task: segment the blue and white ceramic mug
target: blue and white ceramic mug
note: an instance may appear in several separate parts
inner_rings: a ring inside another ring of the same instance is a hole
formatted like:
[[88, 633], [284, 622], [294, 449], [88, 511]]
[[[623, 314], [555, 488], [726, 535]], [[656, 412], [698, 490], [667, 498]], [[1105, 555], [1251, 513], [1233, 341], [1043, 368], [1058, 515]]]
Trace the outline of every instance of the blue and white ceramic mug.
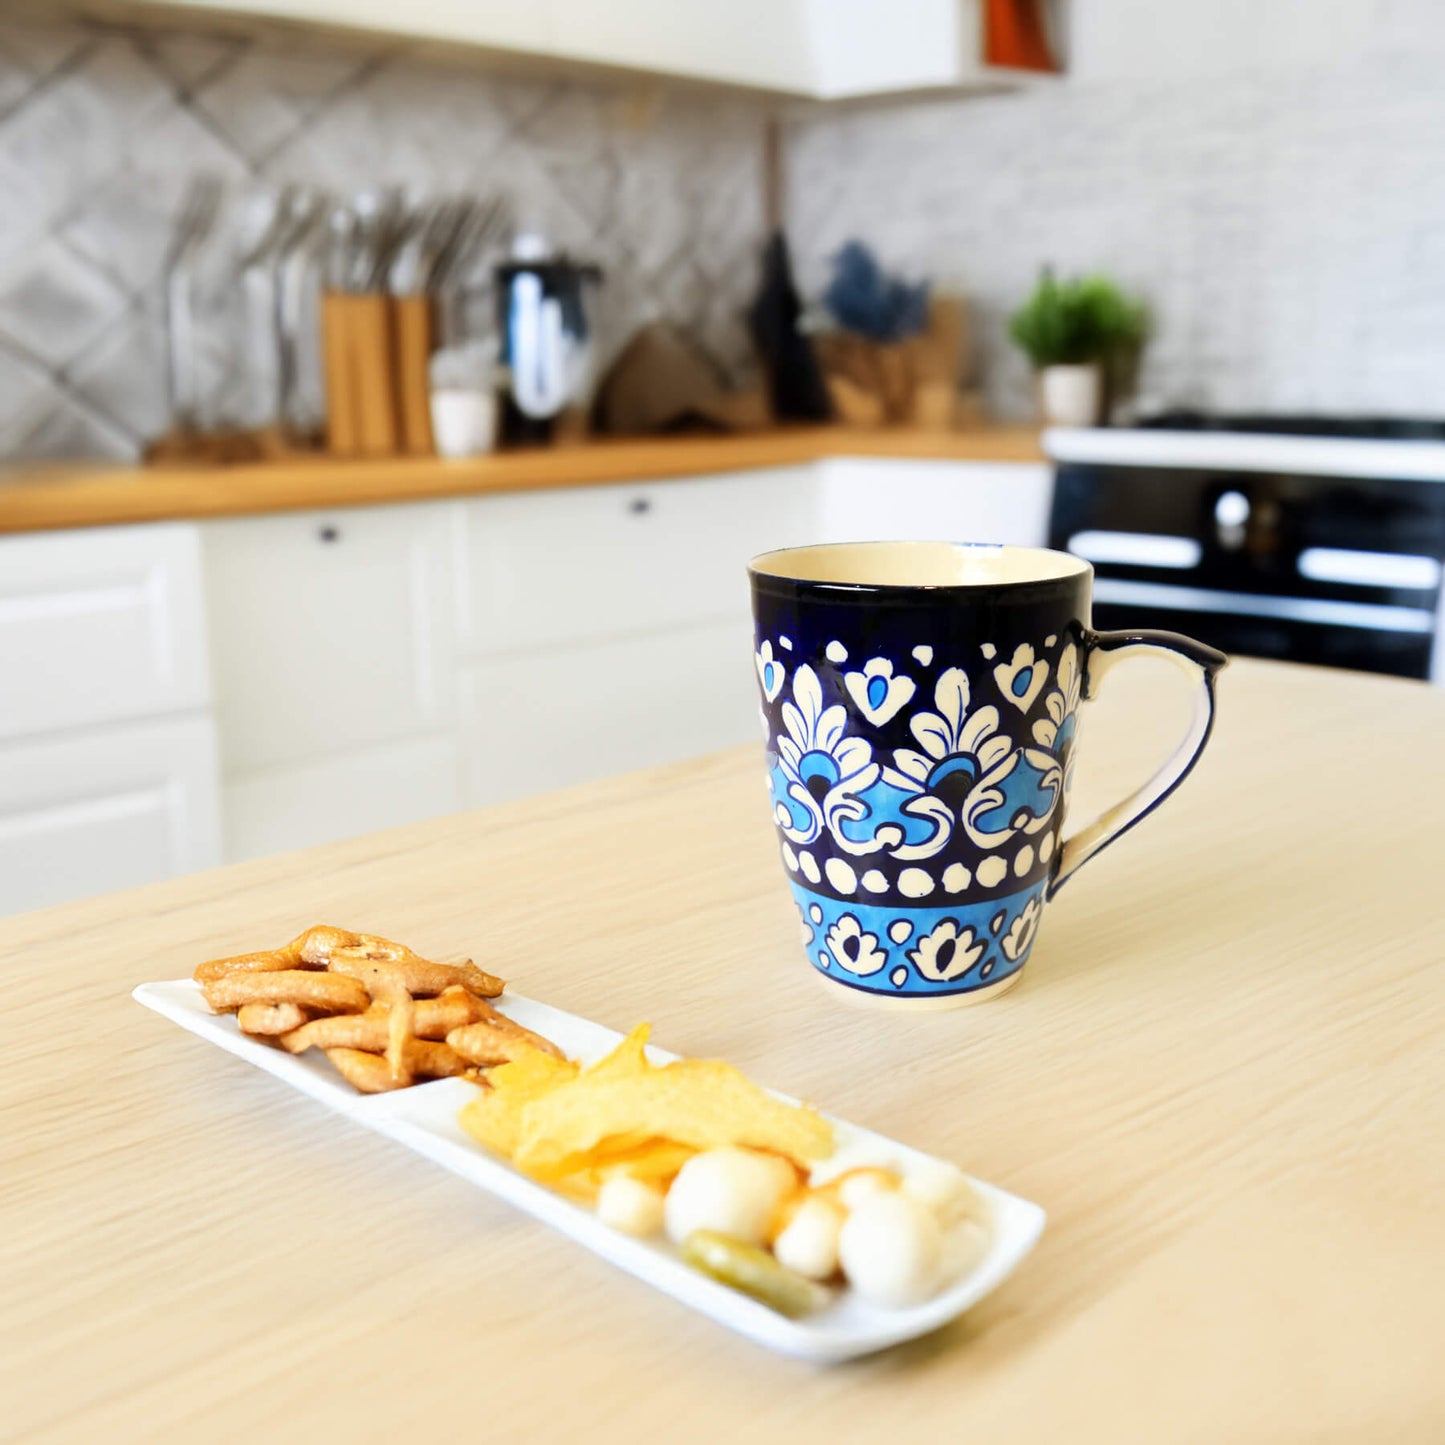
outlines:
[[[762, 554], [750, 566], [756, 628], [756, 669], [766, 727], [769, 798], [810, 964], [857, 999], [937, 1007], [957, 1006], [997, 994], [1016, 982], [1032, 948], [1044, 904], [1080, 865], [1156, 807], [1187, 776], [1209, 737], [1214, 714], [1214, 678], [1227, 659], [1216, 650], [1172, 632], [1096, 632], [1091, 625], [1092, 568], [1079, 558], [1048, 550], [962, 544], [881, 542], [796, 548]], [[1189, 731], [1170, 760], [1140, 790], [1065, 840], [1062, 828], [1074, 768], [1078, 710], [1115, 663], [1143, 652], [1168, 658], [1195, 679], [1198, 701]]]

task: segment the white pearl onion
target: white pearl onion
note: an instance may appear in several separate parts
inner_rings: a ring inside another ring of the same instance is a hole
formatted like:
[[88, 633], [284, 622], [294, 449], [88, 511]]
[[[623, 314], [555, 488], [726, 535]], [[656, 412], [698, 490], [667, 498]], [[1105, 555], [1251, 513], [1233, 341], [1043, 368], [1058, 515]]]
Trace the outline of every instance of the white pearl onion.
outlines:
[[605, 1179], [598, 1193], [596, 1211], [600, 1221], [621, 1232], [643, 1238], [658, 1234], [663, 1227], [665, 1206], [663, 1193], [652, 1185], [624, 1174], [617, 1174]]
[[797, 1179], [792, 1167], [778, 1157], [732, 1146], [706, 1150], [686, 1161], [666, 1195], [665, 1220], [668, 1237], [679, 1246], [697, 1230], [712, 1230], [751, 1244], [764, 1245], [781, 1200]]
[[865, 1301], [896, 1309], [917, 1303], [931, 1296], [939, 1286], [943, 1248], [942, 1229], [931, 1211], [899, 1191], [873, 1195], [861, 1201], [844, 1222], [839, 1239], [839, 1258], [849, 1283]]
[[814, 1197], [806, 1199], [798, 1206], [787, 1226], [781, 1231], [774, 1242], [774, 1254], [780, 1264], [809, 1279], [826, 1281], [838, 1269], [838, 1241], [843, 1221], [841, 1212], [828, 1200]]
[[904, 1176], [901, 1188], [904, 1193], [933, 1212], [945, 1229], [965, 1218], [983, 1224], [988, 1218], [987, 1206], [958, 1167], [943, 1160], [927, 1160], [911, 1166]]

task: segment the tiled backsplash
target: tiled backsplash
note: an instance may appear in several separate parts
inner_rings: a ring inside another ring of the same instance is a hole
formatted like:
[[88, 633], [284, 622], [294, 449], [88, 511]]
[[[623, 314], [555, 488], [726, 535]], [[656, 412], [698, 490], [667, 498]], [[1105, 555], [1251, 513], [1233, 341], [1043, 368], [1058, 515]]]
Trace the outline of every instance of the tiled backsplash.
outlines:
[[803, 278], [816, 289], [831, 254], [851, 235], [869, 237], [886, 261], [914, 273], [956, 280], [975, 298], [978, 358], [991, 408], [1005, 416], [1030, 413], [1027, 366], [1006, 337], [1006, 319], [1046, 261], [1065, 271], [1103, 268], [1149, 297], [1158, 331], [1147, 353], [1141, 400], [1216, 408], [1445, 414], [1445, 85], [1445, 16], [1419, 31], [1439, 38], [1431, 53], [1407, 46], [1313, 69], [1249, 70], [1248, 33], [1241, 28], [1239, 70], [1196, 78], [1076, 80], [1022, 94], [823, 117], [796, 126], [788, 151], [790, 221]]
[[260, 35], [98, 26], [90, 21], [0, 21], [0, 456], [129, 456], [166, 426], [159, 279], [173, 218], [189, 175], [207, 170], [245, 187], [299, 181], [343, 191], [397, 181], [419, 191], [508, 192], [519, 220], [604, 268], [606, 313], [633, 325], [660, 315], [685, 324], [725, 367], [744, 364], [748, 349], [740, 315], [754, 286], [762, 221], [763, 114], [754, 102], [698, 92], [644, 96], [601, 83], [556, 82], [497, 75], [380, 43], [344, 44], [291, 31]]

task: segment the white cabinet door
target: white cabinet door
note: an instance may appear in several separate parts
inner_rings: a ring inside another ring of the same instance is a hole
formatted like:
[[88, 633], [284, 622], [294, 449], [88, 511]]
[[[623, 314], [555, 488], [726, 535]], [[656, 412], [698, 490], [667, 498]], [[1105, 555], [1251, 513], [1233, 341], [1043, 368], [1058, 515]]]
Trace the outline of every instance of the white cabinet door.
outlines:
[[266, 768], [228, 777], [223, 790], [225, 858], [239, 861], [334, 841], [455, 812], [462, 808], [455, 732], [401, 740], [337, 755], [320, 761]]
[[198, 709], [207, 706], [209, 689], [205, 653], [197, 529], [188, 524], [161, 524], [0, 537], [0, 739], [37, 735], [118, 720]]
[[553, 53], [585, 61], [801, 94], [814, 94], [814, 46], [807, 0], [607, 0], [543, 0], [551, 21]]
[[844, 458], [821, 462], [821, 539], [829, 542], [868, 540], [937, 540], [1046, 546], [1053, 475], [1046, 464]]
[[847, 0], [801, 0], [809, 33], [812, 95], [824, 100], [956, 85], [977, 67], [982, 33], [976, 0]]
[[551, 48], [551, 16], [541, 0], [414, 0], [402, 7], [393, 0], [166, 0], [170, 4], [203, 10], [239, 12], [331, 25], [412, 35], [500, 49], [514, 49], [525, 52], [548, 52]]
[[988, 70], [981, 65], [981, 0], [679, 0], [412, 0], [402, 5], [393, 0], [167, 0], [171, 6], [244, 13], [418, 37], [577, 62], [705, 80], [821, 100], [982, 84], [996, 90], [1028, 82], [1028, 72]]
[[220, 861], [214, 728], [206, 715], [75, 732], [59, 739], [0, 744], [0, 914], [44, 906], [92, 894], [139, 885], [215, 865]]
[[227, 777], [322, 759], [450, 727], [453, 699], [450, 561], [451, 504], [437, 503], [270, 516], [208, 524], [203, 531], [207, 603], [224, 771]]
[[479, 656], [640, 634], [748, 615], [749, 603], [746, 567], [752, 555], [770, 548], [814, 539], [818, 523], [816, 480], [812, 469], [798, 466], [685, 480], [500, 496], [460, 503], [457, 572], [459, 644], [465, 654]]
[[681, 759], [760, 738], [750, 625], [743, 616], [735, 621], [596, 643], [581, 648], [544, 650], [464, 665], [461, 682], [463, 784], [467, 806], [479, 806]]

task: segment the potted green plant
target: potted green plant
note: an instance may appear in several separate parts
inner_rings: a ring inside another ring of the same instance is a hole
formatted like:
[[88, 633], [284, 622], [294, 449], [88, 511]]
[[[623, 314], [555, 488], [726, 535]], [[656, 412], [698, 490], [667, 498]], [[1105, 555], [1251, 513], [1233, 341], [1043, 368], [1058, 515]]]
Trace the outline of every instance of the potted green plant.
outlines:
[[1100, 419], [1110, 374], [1120, 374], [1136, 358], [1148, 331], [1148, 314], [1142, 302], [1127, 296], [1107, 277], [1096, 275], [1060, 281], [1045, 267], [1033, 292], [1010, 319], [1010, 334], [1035, 367], [1044, 419], [1054, 425], [1092, 426]]

